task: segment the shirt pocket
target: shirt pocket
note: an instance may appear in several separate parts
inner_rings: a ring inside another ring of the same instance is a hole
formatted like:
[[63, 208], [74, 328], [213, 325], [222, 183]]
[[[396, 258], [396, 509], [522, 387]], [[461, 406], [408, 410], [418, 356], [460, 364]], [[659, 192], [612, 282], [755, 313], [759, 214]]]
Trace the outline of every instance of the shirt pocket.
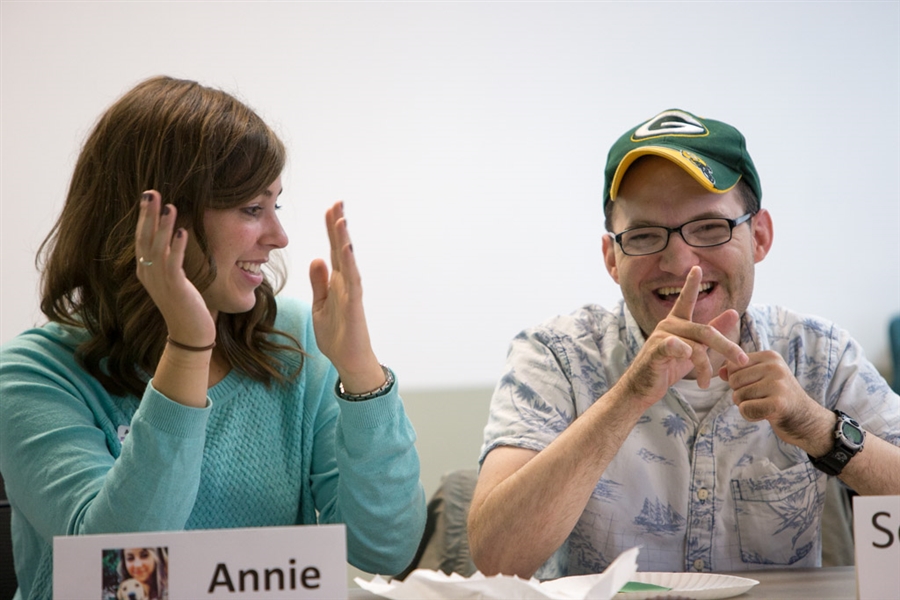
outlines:
[[739, 538], [741, 558], [744, 563], [768, 565], [791, 565], [802, 560], [815, 550], [818, 542], [818, 532], [817, 523], [824, 499], [818, 489], [816, 473], [808, 463], [800, 463], [784, 470], [752, 478], [731, 480], [731, 487]]

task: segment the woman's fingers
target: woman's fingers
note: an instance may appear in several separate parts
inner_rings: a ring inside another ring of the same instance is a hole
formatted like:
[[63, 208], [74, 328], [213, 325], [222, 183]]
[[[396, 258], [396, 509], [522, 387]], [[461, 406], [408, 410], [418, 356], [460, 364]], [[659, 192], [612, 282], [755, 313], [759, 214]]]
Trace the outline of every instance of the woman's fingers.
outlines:
[[331, 272], [323, 259], [315, 259], [310, 266], [310, 279], [313, 290], [313, 314], [315, 331], [320, 350], [330, 359], [337, 369], [347, 389], [375, 389], [364, 387], [374, 381], [376, 388], [384, 379], [384, 375], [372, 351], [362, 304], [362, 286], [341, 202], [337, 202], [326, 211], [326, 223], [331, 249]]
[[313, 305], [317, 306], [325, 302], [328, 296], [329, 275], [328, 268], [324, 260], [320, 259], [315, 259], [311, 264], [309, 273], [313, 294]]
[[358, 292], [361, 282], [345, 215], [343, 202], [338, 202], [326, 211], [326, 225], [330, 244], [331, 266], [334, 276], [339, 276], [342, 281], [341, 285], [350, 293]]
[[332, 269], [339, 271], [341, 270], [341, 253], [343, 246], [350, 242], [347, 234], [346, 221], [343, 210], [343, 202], [336, 202], [333, 206], [326, 211], [326, 226], [330, 244], [330, 252]]
[[141, 200], [140, 211], [136, 229], [135, 248], [138, 277], [158, 305], [162, 299], [173, 299], [173, 293], [179, 286], [179, 280], [184, 278], [182, 265], [184, 261], [188, 238], [187, 232], [182, 229], [174, 230], [178, 212], [172, 204], [163, 204], [158, 192], [152, 190], [144, 193]]
[[341, 246], [339, 252], [341, 271], [348, 289], [354, 291], [358, 291], [361, 283], [355, 256], [347, 227], [346, 219], [341, 219], [337, 224], [338, 237], [341, 241]]
[[158, 208], [159, 204], [157, 192], [144, 192], [140, 201], [140, 210], [135, 235], [135, 251], [139, 266], [145, 266], [147, 262], [152, 262], [150, 255], [151, 246], [156, 230], [158, 218]]
[[176, 214], [174, 206], [167, 204], [161, 206], [160, 210], [160, 214], [150, 248], [150, 253], [153, 260], [167, 261], [170, 251]]
[[[139, 268], [166, 264], [175, 243], [174, 230], [177, 214], [175, 207], [169, 204], [163, 205], [158, 192], [149, 190], [142, 195], [135, 239], [135, 253]], [[186, 239], [182, 239], [178, 244], [186, 246]], [[178, 269], [183, 262], [177, 260]], [[179, 256], [183, 258], [183, 249]]]
[[135, 253], [137, 261], [137, 277], [165, 320], [170, 337], [184, 344], [206, 347], [215, 336], [215, 322], [201, 294], [186, 276], [183, 267], [189, 239], [189, 232], [181, 228], [176, 229], [177, 211], [172, 204], [164, 205], [158, 192], [151, 190], [142, 195], [135, 237]]
[[[179, 228], [173, 233], [169, 253], [168, 268], [171, 274], [182, 273], [184, 261], [188, 238], [188, 234], [183, 228]], [[173, 227], [175, 215], [173, 213]]]

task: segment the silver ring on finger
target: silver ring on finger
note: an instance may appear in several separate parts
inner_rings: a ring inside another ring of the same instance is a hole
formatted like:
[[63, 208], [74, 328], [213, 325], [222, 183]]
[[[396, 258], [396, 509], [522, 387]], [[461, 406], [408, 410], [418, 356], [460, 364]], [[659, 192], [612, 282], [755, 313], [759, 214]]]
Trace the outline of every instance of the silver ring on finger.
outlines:
[[139, 264], [143, 266], [147, 266], [148, 267], [153, 265], [152, 261], [145, 260], [142, 256], [138, 259]]

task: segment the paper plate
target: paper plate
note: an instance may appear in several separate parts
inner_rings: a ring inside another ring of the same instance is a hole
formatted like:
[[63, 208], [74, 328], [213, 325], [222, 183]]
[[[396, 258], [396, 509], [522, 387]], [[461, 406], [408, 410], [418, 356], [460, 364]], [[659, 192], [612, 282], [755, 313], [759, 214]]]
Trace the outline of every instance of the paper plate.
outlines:
[[711, 600], [728, 598], [742, 594], [758, 584], [757, 580], [733, 576], [711, 573], [676, 573], [654, 572], [636, 572], [630, 580], [672, 588], [668, 591], [645, 591], [616, 594], [615, 600], [638, 600], [656, 598], [679, 597], [686, 597], [698, 600]]

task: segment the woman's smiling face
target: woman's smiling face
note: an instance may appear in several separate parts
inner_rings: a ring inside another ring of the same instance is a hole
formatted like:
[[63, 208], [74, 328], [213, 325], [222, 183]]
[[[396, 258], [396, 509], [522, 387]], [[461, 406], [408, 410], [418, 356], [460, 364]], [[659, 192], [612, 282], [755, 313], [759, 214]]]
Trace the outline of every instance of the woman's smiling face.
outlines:
[[282, 190], [281, 180], [279, 176], [262, 194], [243, 204], [232, 208], [207, 210], [204, 219], [204, 228], [207, 236], [209, 253], [216, 267], [216, 279], [202, 294], [207, 305], [214, 317], [219, 312], [234, 314], [246, 312], [252, 309], [256, 302], [255, 290], [263, 281], [262, 267], [269, 259], [270, 251], [285, 247], [289, 241], [276, 213], [278, 197]]
[[124, 551], [126, 569], [130, 576], [143, 583], [148, 583], [156, 568], [156, 560], [155, 556], [151, 550], [147, 548], [126, 548]]

